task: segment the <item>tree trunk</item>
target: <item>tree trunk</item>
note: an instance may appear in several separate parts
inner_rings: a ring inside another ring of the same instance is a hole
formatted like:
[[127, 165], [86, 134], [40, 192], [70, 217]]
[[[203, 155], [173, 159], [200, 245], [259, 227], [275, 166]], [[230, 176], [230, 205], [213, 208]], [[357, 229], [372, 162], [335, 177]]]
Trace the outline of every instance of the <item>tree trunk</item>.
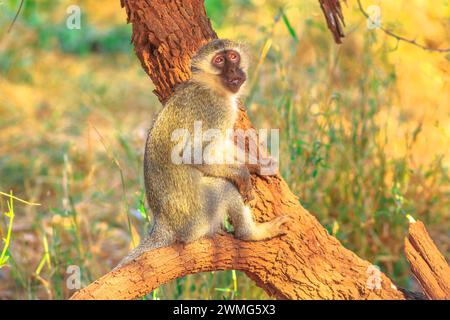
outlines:
[[[320, 225], [316, 218], [306, 211], [281, 177], [277, 175], [273, 177], [253, 177], [255, 199], [251, 203], [256, 220], [265, 221], [281, 214], [287, 214], [295, 221], [288, 226], [288, 233], [281, 238], [258, 242], [246, 242], [235, 239], [229, 235], [218, 235], [211, 239], [202, 239], [188, 245], [177, 244], [145, 253], [133, 262], [109, 273], [85, 288], [74, 294], [73, 299], [130, 299], [140, 297], [172, 279], [199, 272], [234, 269], [243, 271], [270, 295], [282, 299], [404, 299], [409, 297], [396, 287], [388, 278], [369, 263], [345, 248]], [[155, 85], [155, 93], [162, 102], [166, 101], [176, 85], [190, 78], [189, 62], [192, 55], [198, 48], [216, 36], [206, 15], [203, 0], [122, 0], [130, 21], [133, 25], [132, 39], [136, 53]], [[252, 127], [247, 115], [242, 109], [236, 127], [247, 129]]]

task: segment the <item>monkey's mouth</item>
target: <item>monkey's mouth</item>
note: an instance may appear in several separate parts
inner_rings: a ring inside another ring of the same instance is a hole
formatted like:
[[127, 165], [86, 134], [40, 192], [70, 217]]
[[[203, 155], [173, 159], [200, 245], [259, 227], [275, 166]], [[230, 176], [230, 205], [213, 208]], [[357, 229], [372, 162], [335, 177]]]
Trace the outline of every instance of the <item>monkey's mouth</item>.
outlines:
[[244, 76], [235, 76], [237, 77], [233, 77], [226, 79], [225, 84], [225, 85], [231, 92], [236, 93], [237, 93], [242, 85], [245, 81], [246, 80]]

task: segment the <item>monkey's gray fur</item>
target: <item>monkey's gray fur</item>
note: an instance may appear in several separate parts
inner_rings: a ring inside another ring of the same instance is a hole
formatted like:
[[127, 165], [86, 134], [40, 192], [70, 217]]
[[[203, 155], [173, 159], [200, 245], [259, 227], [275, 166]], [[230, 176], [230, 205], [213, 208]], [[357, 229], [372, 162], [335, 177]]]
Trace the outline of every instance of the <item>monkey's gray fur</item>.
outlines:
[[[170, 245], [176, 241], [188, 243], [205, 236], [211, 236], [220, 230], [227, 214], [230, 218], [237, 238], [254, 241], [268, 239], [283, 233], [282, 226], [287, 220], [285, 215], [265, 223], [256, 223], [241, 194], [243, 190], [248, 192], [251, 188], [250, 172], [244, 163], [226, 164], [174, 164], [171, 157], [177, 142], [172, 140], [172, 133], [179, 128], [187, 129], [192, 137], [195, 121], [202, 121], [203, 131], [212, 128], [218, 129], [223, 132], [234, 127], [238, 111], [237, 99], [242, 89], [237, 93], [233, 93], [222, 84], [226, 74], [210, 62], [219, 54], [229, 52], [240, 57], [238, 63], [229, 65], [237, 70], [231, 72], [247, 72], [248, 57], [244, 46], [233, 41], [217, 39], [210, 42], [198, 50], [197, 54], [191, 59], [192, 79], [179, 86], [158, 115], [148, 136], [146, 144], [144, 163], [145, 186], [148, 203], [154, 215], [154, 224], [149, 234], [132, 252], [117, 265], [122, 266], [149, 250]], [[238, 190], [237, 185], [245, 186]]]

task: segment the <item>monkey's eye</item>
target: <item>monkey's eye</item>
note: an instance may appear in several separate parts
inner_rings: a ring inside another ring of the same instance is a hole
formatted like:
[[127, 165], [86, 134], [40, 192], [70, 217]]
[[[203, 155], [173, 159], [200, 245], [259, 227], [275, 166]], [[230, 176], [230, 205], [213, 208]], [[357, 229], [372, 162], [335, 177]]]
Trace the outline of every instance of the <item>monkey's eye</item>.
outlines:
[[233, 52], [229, 52], [228, 54], [228, 58], [232, 61], [234, 61], [238, 60], [238, 57], [237, 53]]
[[225, 60], [223, 56], [221, 55], [216, 56], [213, 60], [213, 62], [214, 64], [219, 66], [223, 64]]

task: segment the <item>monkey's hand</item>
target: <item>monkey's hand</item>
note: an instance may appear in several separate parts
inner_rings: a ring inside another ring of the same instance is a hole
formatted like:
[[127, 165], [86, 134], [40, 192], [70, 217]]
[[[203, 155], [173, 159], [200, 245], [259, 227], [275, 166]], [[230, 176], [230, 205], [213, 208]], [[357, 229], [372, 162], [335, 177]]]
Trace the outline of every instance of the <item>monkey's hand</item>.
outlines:
[[270, 157], [266, 157], [259, 160], [258, 164], [247, 164], [247, 167], [251, 174], [256, 174], [260, 176], [272, 176], [278, 174], [278, 163], [276, 159], [272, 157], [268, 156]]
[[252, 192], [252, 187], [251, 176], [249, 170], [244, 166], [240, 167], [242, 168], [237, 176], [231, 177], [232, 182], [235, 184], [238, 189], [239, 192], [243, 198], [245, 203], [246, 203], [254, 199], [254, 198], [251, 192]]

